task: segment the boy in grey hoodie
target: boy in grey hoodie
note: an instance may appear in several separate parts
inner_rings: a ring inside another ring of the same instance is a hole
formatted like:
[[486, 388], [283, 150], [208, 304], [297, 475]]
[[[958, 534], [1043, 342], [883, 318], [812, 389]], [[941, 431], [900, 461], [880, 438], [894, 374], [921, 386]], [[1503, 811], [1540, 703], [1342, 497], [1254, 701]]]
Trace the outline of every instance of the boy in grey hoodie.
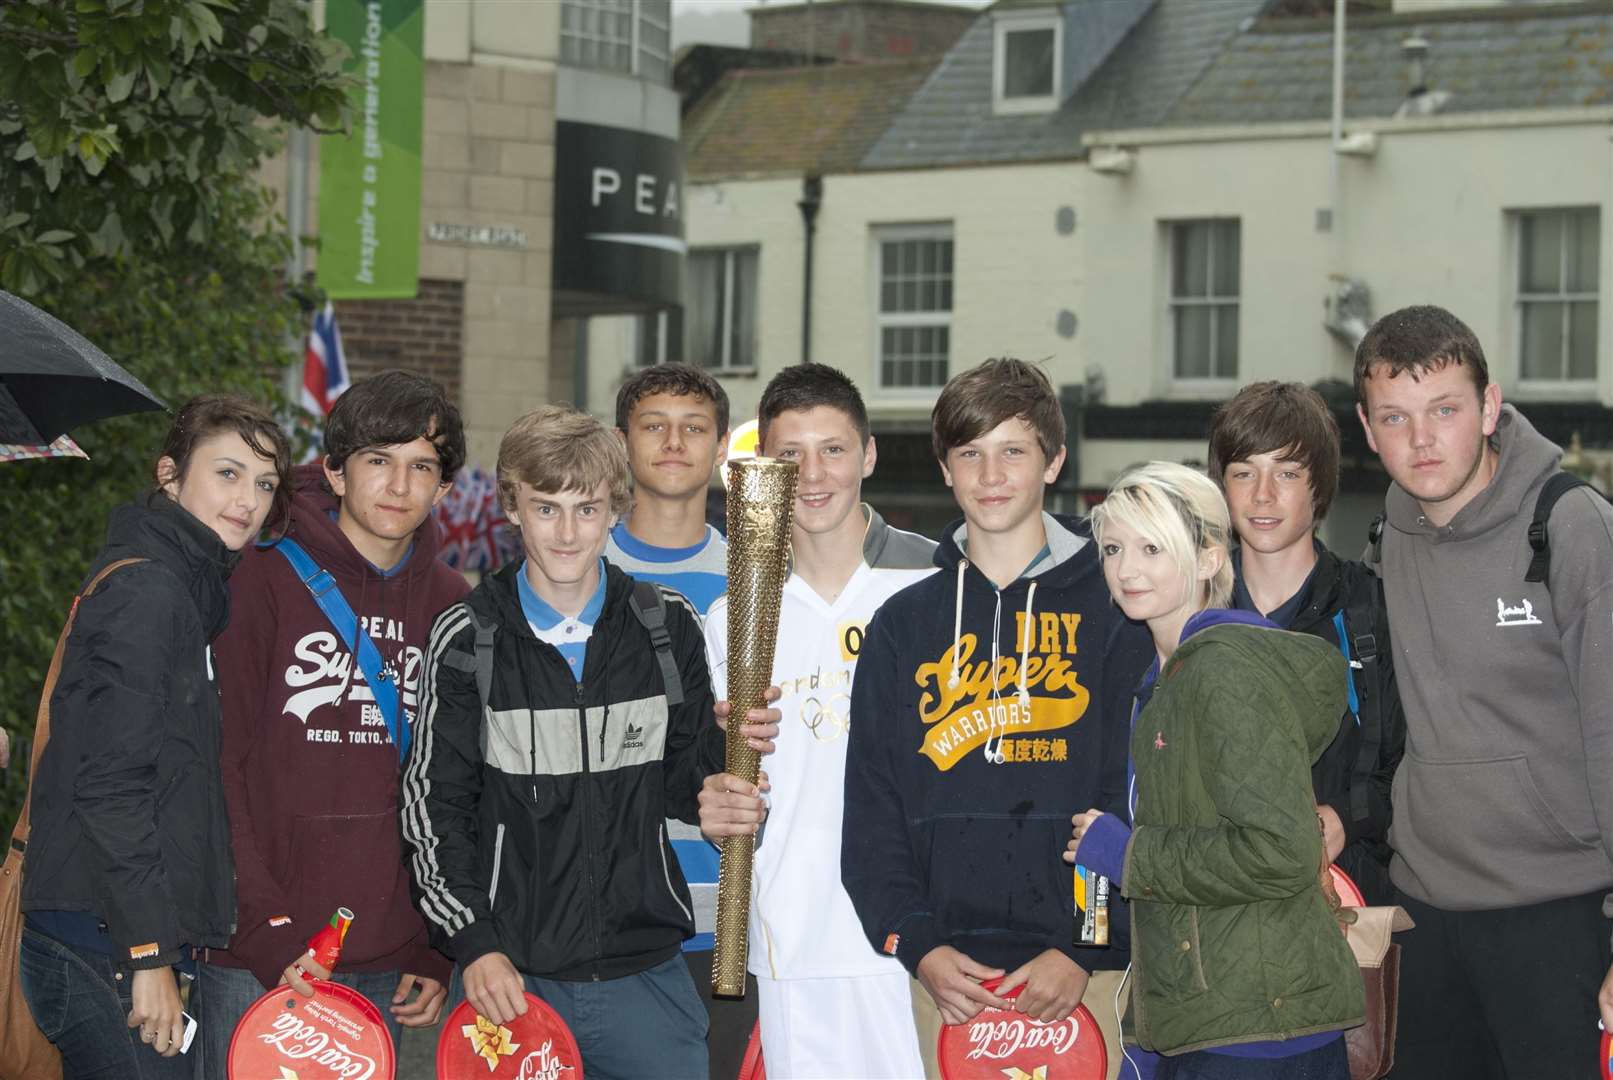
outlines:
[[1405, 755], [1394, 781], [1391, 878], [1418, 927], [1404, 936], [1396, 1078], [1595, 1076], [1598, 1013], [1613, 1027], [1613, 958], [1607, 916], [1613, 912], [1613, 807], [1613, 508], [1592, 490], [1576, 489], [1563, 496], [1550, 518], [1550, 574], [1544, 583], [1524, 581], [1532, 553], [1526, 536], [1539, 491], [1559, 467], [1561, 452], [1500, 396], [1475, 335], [1458, 318], [1437, 307], [1410, 307], [1383, 317], [1357, 346], [1354, 378], [1360, 419], [1391, 480], [1380, 556], [1407, 729]]

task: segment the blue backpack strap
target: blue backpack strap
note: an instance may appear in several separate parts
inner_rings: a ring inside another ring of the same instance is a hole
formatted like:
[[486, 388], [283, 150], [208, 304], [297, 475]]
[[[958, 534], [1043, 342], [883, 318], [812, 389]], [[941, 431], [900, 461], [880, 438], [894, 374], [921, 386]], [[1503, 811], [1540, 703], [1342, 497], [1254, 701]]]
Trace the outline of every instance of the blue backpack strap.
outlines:
[[1347, 707], [1356, 720], [1357, 725], [1360, 726], [1360, 705], [1354, 672], [1363, 665], [1352, 657], [1349, 640], [1345, 625], [1344, 612], [1342, 608], [1332, 616], [1339, 647], [1349, 666], [1347, 670]]
[[407, 725], [401, 723], [401, 705], [397, 683], [385, 674], [383, 660], [370, 635], [360, 629], [357, 617], [330, 573], [318, 565], [300, 544], [289, 538], [283, 538], [271, 546], [284, 556], [336, 631], [340, 640], [349, 646], [382, 714], [391, 740], [397, 748], [400, 762], [406, 757], [410, 735]]

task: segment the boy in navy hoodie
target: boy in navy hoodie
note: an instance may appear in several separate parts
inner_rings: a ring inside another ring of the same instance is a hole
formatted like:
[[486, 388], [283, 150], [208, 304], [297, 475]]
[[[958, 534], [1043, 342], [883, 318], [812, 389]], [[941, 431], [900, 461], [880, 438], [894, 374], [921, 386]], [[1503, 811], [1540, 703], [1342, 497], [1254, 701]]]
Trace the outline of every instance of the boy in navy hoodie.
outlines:
[[[1083, 519], [1054, 517], [1043, 510], [1045, 489], [1063, 466], [1065, 425], [1053, 388], [1040, 369], [1014, 359], [990, 360], [950, 380], [932, 411], [934, 451], [965, 518], [945, 532], [935, 559], [942, 571], [892, 596], [869, 624], [853, 686], [842, 849], [842, 879], [872, 947], [896, 957], [915, 978], [914, 1011], [928, 1076], [936, 1076], [935, 1047], [941, 1024], [964, 1024], [986, 1007], [1010, 1009], [1042, 1021], [1062, 1021], [1084, 1000], [1104, 1032], [1113, 1078], [1121, 1061], [1114, 1001], [1126, 960], [1123, 924], [1108, 950], [1077, 947], [1071, 873], [1059, 860], [1070, 818], [1093, 799], [1122, 813], [1129, 695], [1148, 660], [1147, 632], [1125, 620], [1109, 599], [1089, 527]], [[981, 983], [1001, 978], [994, 992]]]

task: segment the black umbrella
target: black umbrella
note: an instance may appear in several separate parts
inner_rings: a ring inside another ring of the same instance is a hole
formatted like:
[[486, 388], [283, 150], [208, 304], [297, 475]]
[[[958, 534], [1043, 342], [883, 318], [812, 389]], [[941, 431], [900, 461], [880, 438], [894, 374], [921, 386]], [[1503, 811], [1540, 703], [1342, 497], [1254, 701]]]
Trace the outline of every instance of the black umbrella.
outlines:
[[75, 427], [112, 416], [167, 407], [156, 395], [79, 333], [38, 308], [5, 291], [0, 291], [0, 443], [48, 444]]

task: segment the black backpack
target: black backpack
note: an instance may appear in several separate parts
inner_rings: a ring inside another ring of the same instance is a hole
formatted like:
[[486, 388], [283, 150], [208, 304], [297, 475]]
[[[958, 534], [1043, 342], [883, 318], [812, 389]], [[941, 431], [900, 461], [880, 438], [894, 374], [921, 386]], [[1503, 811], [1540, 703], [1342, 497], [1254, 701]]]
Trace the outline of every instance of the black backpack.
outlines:
[[[666, 605], [660, 588], [646, 580], [634, 579], [629, 608], [648, 632], [661, 670], [668, 708], [680, 706], [685, 699], [678, 667], [672, 651], [670, 634], [666, 627]], [[488, 704], [493, 675], [493, 655], [496, 624], [482, 620], [476, 613], [466, 608], [475, 631], [473, 669], [476, 676], [478, 691], [484, 707]], [[463, 663], [454, 663], [455, 657], [463, 654], [450, 653], [444, 660], [463, 669]]]

